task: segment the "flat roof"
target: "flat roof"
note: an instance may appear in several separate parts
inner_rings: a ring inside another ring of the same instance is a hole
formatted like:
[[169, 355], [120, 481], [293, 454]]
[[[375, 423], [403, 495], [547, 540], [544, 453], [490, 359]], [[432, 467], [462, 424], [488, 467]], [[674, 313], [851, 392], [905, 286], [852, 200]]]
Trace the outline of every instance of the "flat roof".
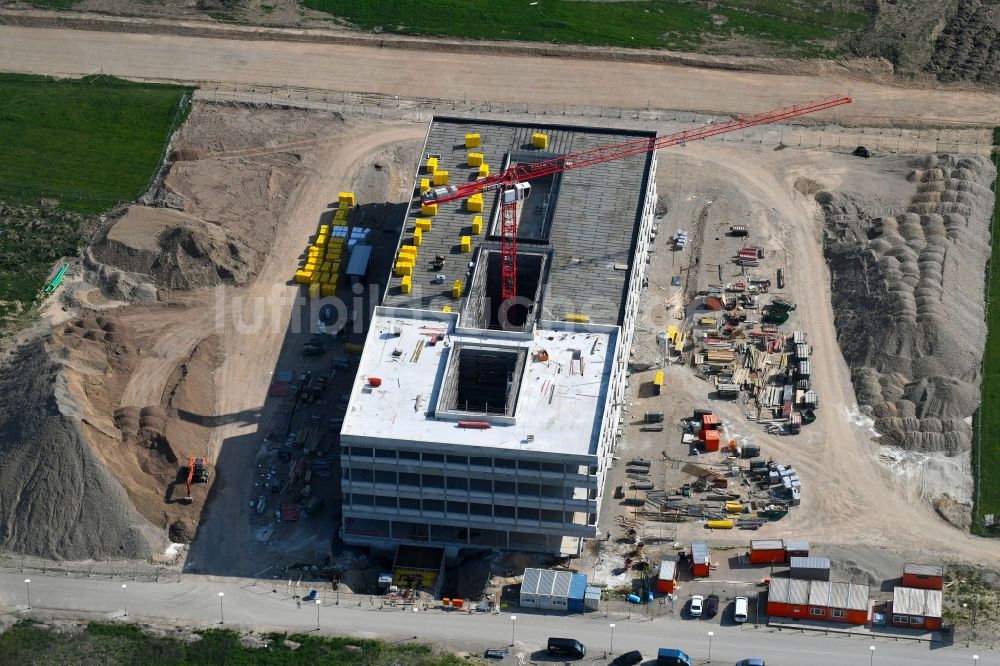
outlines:
[[784, 550], [784, 542], [780, 539], [775, 540], [751, 540], [751, 551]]
[[896, 586], [893, 593], [893, 613], [938, 618], [942, 616], [942, 610], [943, 594], [941, 590], [935, 590], [912, 588]]
[[944, 573], [944, 567], [941, 565], [936, 565], [912, 563], [905, 563], [903, 573], [905, 574], [921, 576], [942, 577]]
[[[621, 324], [632, 271], [632, 263], [653, 155], [647, 153], [562, 173], [553, 185], [549, 205], [551, 213], [537, 213], [537, 205], [521, 216], [546, 215], [547, 240], [519, 240], [518, 251], [552, 253], [546, 282], [542, 285], [540, 319], [560, 321], [568, 314], [585, 314], [595, 323]], [[449, 185], [474, 180], [477, 167], [467, 167], [468, 152], [482, 153], [493, 175], [502, 169], [509, 153], [523, 161], [529, 157], [548, 158], [654, 136], [656, 132], [551, 124], [535, 124], [442, 117], [434, 117], [429, 127], [420, 164], [424, 165], [429, 155], [438, 155], [439, 169], [449, 171]], [[499, 237], [490, 237], [490, 217], [496, 192], [484, 193], [483, 213], [467, 212], [465, 198], [440, 204], [430, 232], [424, 232], [412, 278], [412, 291], [405, 295], [400, 288], [402, 277], [390, 273], [382, 305], [397, 307], [439, 310], [447, 304], [457, 312], [463, 303], [451, 299], [451, 286], [457, 278], [468, 288], [466, 273], [480, 246], [499, 250]], [[400, 244], [410, 244], [420, 211], [420, 198], [414, 198], [407, 208]], [[483, 215], [483, 233], [471, 236], [473, 253], [460, 253], [461, 236], [469, 235], [473, 216]], [[548, 135], [548, 147], [541, 151], [531, 148], [531, 137], [536, 131]], [[465, 149], [465, 134], [479, 133], [481, 147]], [[429, 263], [438, 255], [446, 257], [442, 270], [432, 270]], [[426, 174], [420, 169], [414, 183], [414, 192]], [[433, 282], [437, 273], [447, 276], [443, 284]]]
[[868, 585], [853, 583], [806, 580], [793, 578], [773, 578], [770, 582], [768, 593], [768, 602], [802, 605], [819, 606], [838, 609], [857, 610], [867, 610], [869, 603], [870, 589]]
[[829, 558], [821, 557], [791, 557], [789, 563], [791, 569], [831, 569], [831, 562]]
[[[618, 326], [585, 325], [560, 322], [542, 322], [532, 331], [524, 333], [459, 328], [457, 314], [378, 307], [373, 317], [341, 431], [345, 442], [378, 444], [382, 441], [495, 448], [557, 454], [596, 455], [601, 423], [610, 398], [609, 389], [619, 331]], [[526, 350], [527, 356], [517, 388], [516, 407], [512, 417], [466, 413], [459, 417], [439, 411], [438, 400], [456, 344], [463, 349], [486, 345], [491, 349]], [[489, 428], [479, 429], [458, 426], [460, 421], [489, 422]], [[536, 353], [545, 350], [549, 358], [542, 362]], [[380, 386], [373, 386], [368, 378], [379, 378]]]

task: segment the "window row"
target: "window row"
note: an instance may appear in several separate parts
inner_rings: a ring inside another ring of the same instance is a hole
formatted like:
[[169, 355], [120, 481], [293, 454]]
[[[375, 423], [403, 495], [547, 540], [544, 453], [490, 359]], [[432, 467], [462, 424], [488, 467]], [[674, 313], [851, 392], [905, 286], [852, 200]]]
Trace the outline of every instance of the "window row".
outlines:
[[573, 523], [573, 513], [525, 507], [518, 507], [426, 499], [399, 498], [356, 493], [344, 495], [344, 504], [356, 507], [371, 507], [404, 510], [444, 513], [457, 516], [489, 517], [538, 521], [556, 524]]
[[343, 453], [349, 456], [379, 460], [417, 461], [479, 467], [516, 470], [554, 472], [560, 474], [568, 472], [572, 474], [583, 473], [581, 466], [573, 464], [567, 466], [563, 463], [543, 462], [532, 460], [501, 458], [495, 458], [488, 456], [467, 456], [414, 451], [353, 446], [344, 446]]
[[[572, 499], [574, 489], [570, 487], [519, 481], [507, 481], [412, 473], [352, 468], [344, 469], [342, 475], [343, 479], [357, 482], [396, 485], [402, 487], [443, 489], [540, 497], [562, 499]], [[595, 489], [591, 494], [597, 494]]]

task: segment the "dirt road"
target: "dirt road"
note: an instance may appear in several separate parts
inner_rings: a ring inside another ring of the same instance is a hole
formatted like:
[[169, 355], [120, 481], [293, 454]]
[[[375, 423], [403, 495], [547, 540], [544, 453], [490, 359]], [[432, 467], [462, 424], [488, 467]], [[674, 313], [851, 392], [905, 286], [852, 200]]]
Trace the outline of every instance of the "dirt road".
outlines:
[[303, 86], [336, 91], [369, 92], [412, 98], [461, 99], [472, 96], [503, 103], [644, 107], [713, 112], [758, 111], [837, 93], [851, 94], [856, 103], [822, 115], [827, 119], [845, 123], [918, 124], [949, 126], [1000, 126], [1000, 96], [983, 92], [922, 89], [858, 81], [836, 76], [799, 76], [713, 70], [679, 66], [481, 54], [477, 55], [383, 49], [349, 45], [215, 39], [167, 35], [135, 34], [0, 26], [0, 62], [3, 70], [49, 74], [86, 74], [98, 71], [119, 76], [191, 81], [216, 81], [247, 84]]

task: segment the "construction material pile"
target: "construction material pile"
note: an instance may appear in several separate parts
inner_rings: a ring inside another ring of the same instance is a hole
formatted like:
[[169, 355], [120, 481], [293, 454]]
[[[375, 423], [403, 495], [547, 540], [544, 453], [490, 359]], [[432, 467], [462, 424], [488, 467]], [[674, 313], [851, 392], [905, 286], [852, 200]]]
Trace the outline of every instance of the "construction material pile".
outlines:
[[147, 558], [165, 547], [164, 534], [137, 512], [122, 486], [91, 448], [81, 428], [81, 414], [75, 401], [60, 362], [53, 359], [42, 341], [36, 340], [19, 348], [0, 373], [0, 454], [3, 460], [0, 471], [0, 550], [58, 559]]
[[[944, 155], [915, 159], [907, 179], [915, 185], [911, 200], [889, 203], [849, 192], [822, 192], [816, 195], [826, 216], [824, 247], [831, 274], [833, 308], [839, 344], [850, 367], [858, 401], [874, 421], [883, 445], [923, 452], [942, 452], [949, 457], [967, 453], [971, 444], [971, 418], [979, 404], [980, 369], [987, 327], [984, 318], [984, 272], [990, 254], [989, 225], [993, 210], [995, 169], [987, 158]], [[967, 482], [947, 491], [953, 498], [966, 503], [971, 488]]]

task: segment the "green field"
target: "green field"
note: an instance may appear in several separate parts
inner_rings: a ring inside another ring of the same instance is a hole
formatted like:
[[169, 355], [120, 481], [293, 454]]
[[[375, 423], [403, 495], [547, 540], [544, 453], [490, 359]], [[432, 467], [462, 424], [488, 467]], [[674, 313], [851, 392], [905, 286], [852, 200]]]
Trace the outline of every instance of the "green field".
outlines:
[[[0, 201], [5, 204], [0, 211], [0, 331], [9, 323], [9, 316], [30, 309], [57, 259], [74, 255], [94, 227], [93, 215], [122, 202], [133, 200], [147, 188], [160, 163], [169, 136], [183, 118], [189, 88], [131, 83], [107, 77], [61, 80], [35, 76], [0, 74]], [[36, 207], [46, 198], [46, 209]]]
[[430, 3], [417, 0], [302, 0], [307, 7], [330, 13], [362, 29], [421, 35], [635, 47], [655, 47], [712, 52], [719, 42], [732, 39], [770, 47], [779, 54], [804, 57], [831, 56], [839, 53], [838, 38], [865, 25], [869, 16], [862, 0], [839, 2], [832, 0], [718, 0], [712, 3], [680, 0], [654, 0], [619, 2], [587, 2], [579, 0], [545, 0], [532, 5], [526, 0], [439, 0]]
[[[270, 645], [266, 648], [251, 648], [241, 645], [238, 634], [228, 630], [208, 630], [199, 632], [201, 640], [189, 642], [174, 638], [151, 637], [133, 625], [91, 624], [77, 634], [56, 633], [23, 620], [0, 636], [0, 662], [27, 666], [32, 665], [89, 666], [93, 664], [140, 666], [250, 665], [261, 666], [296, 664], [343, 666], [458, 666], [471, 663], [453, 655], [437, 653], [430, 645], [408, 643], [390, 644], [379, 641], [321, 637], [306, 635], [265, 635]], [[287, 638], [301, 645], [295, 650], [285, 646], [283, 641]]]
[[[976, 429], [973, 453], [974, 457], [975, 501], [972, 530], [981, 535], [1000, 536], [1000, 244], [997, 240], [997, 235], [1000, 230], [1000, 197], [995, 202], [995, 212], [991, 231], [992, 249], [989, 272], [987, 322], [989, 327], [984, 356], [980, 409], [976, 415]], [[994, 189], [995, 194], [1000, 194], [1000, 127], [994, 130], [994, 147], [993, 159], [998, 168], [998, 176]], [[984, 527], [984, 516], [993, 513], [995, 522], [993, 529]]]
[[158, 166], [171, 131], [182, 118], [181, 100], [190, 90], [181, 87], [131, 83], [109, 77], [63, 80], [35, 76], [0, 74], [0, 201], [35, 204], [40, 197], [57, 199], [62, 207], [85, 212], [99, 212], [120, 202], [134, 199], [145, 189]]

